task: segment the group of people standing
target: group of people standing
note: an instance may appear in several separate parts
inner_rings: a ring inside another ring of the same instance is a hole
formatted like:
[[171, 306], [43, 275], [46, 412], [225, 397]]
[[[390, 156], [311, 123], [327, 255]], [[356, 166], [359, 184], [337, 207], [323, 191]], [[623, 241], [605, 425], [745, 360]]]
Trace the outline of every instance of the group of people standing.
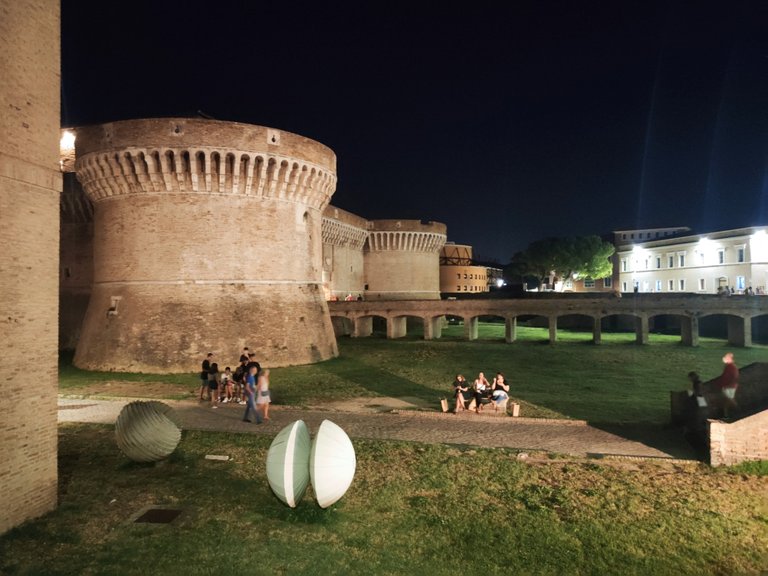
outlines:
[[260, 365], [255, 359], [255, 355], [246, 346], [242, 352], [239, 360], [239, 364], [234, 373], [228, 365], [223, 372], [219, 371], [218, 365], [214, 360], [214, 354], [209, 352], [202, 363], [200, 375], [201, 384], [200, 389], [200, 401], [209, 400], [212, 408], [218, 408], [218, 404], [231, 403], [246, 403], [246, 410], [242, 421], [252, 422], [249, 417], [252, 410], [258, 425], [264, 420], [269, 420], [269, 407], [271, 400], [269, 374], [269, 369], [262, 369]]
[[458, 374], [453, 384], [455, 403], [455, 413], [467, 410], [473, 398], [475, 400], [474, 411], [478, 413], [482, 412], [484, 403], [491, 403], [496, 411], [503, 401], [508, 400], [510, 386], [501, 372], [497, 372], [492, 383], [488, 382], [483, 372], [480, 372], [472, 384], [467, 381], [462, 374]]

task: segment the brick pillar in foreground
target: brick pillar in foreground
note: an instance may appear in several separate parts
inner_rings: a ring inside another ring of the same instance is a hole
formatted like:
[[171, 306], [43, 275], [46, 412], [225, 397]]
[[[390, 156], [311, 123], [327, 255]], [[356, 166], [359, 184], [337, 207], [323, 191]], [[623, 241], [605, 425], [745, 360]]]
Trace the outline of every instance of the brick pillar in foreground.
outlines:
[[[59, 200], [61, 181], [59, 166], [60, 84], [60, 16], [58, 0], [0, 0], [0, 208], [0, 316], [5, 388], [0, 406], [0, 485], [3, 499], [0, 514], [0, 533], [55, 508], [57, 503], [57, 382], [58, 312]], [[27, 379], [31, 364], [35, 366], [34, 401], [29, 401], [28, 385], [19, 385]]]

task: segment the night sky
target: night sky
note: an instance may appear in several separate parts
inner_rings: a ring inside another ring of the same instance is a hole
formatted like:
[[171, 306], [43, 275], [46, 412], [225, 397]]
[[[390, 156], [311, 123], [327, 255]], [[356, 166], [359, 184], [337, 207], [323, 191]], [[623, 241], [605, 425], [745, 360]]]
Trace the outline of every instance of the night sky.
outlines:
[[514, 252], [541, 237], [605, 233], [615, 229], [685, 225], [702, 232], [768, 223], [768, 2], [731, 0], [719, 2], [624, 1], [390, 2], [130, 1], [62, 0], [62, 123], [71, 126], [132, 118], [194, 115], [199, 110], [214, 118], [276, 127], [319, 140], [337, 153], [339, 182], [332, 204], [365, 217], [433, 220], [447, 223], [449, 241], [474, 245], [476, 258], [507, 263]]

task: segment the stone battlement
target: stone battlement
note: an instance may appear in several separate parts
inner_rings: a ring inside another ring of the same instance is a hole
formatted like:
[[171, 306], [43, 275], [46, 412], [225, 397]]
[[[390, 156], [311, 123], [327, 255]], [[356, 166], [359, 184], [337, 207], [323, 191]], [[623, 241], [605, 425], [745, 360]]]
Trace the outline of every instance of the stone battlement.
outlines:
[[445, 244], [447, 237], [445, 224], [433, 222], [424, 223], [417, 220], [373, 220], [369, 222], [368, 251], [400, 251], [423, 252], [439, 252]]
[[235, 123], [192, 119], [153, 119], [124, 121], [78, 129], [76, 143], [78, 177], [94, 202], [120, 195], [170, 193], [237, 195], [266, 198], [302, 203], [317, 209], [324, 209], [336, 187], [335, 156], [327, 147], [304, 137], [270, 128]]

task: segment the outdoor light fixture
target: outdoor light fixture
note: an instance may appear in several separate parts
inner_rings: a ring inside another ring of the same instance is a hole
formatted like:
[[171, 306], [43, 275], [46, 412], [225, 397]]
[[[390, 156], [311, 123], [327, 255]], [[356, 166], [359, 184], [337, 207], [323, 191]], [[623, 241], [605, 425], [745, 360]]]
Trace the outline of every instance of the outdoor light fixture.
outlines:
[[69, 151], [74, 150], [75, 144], [75, 134], [68, 130], [64, 130], [61, 137], [60, 142], [60, 147], [62, 151]]

